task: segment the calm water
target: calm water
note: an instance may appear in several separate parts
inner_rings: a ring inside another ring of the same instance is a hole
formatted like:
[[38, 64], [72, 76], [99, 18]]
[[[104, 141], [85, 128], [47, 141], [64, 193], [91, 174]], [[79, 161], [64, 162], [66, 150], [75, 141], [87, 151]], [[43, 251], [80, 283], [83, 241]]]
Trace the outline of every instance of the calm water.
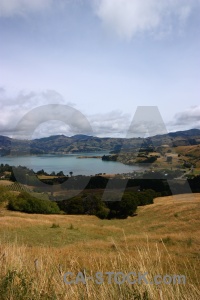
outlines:
[[102, 159], [96, 158], [86, 158], [78, 159], [77, 156], [88, 156], [95, 155], [101, 156], [108, 153], [102, 152], [104, 153], [80, 153], [64, 155], [46, 155], [19, 157], [0, 157], [0, 163], [7, 164], [14, 166], [25, 166], [36, 171], [43, 169], [48, 173], [54, 171], [56, 172], [63, 171], [65, 175], [69, 175], [69, 172], [72, 171], [74, 175], [94, 175], [98, 173], [107, 173], [112, 174], [134, 172], [132, 171], [142, 169], [136, 166], [131, 166], [125, 165], [119, 162], [106, 161], [102, 161]]

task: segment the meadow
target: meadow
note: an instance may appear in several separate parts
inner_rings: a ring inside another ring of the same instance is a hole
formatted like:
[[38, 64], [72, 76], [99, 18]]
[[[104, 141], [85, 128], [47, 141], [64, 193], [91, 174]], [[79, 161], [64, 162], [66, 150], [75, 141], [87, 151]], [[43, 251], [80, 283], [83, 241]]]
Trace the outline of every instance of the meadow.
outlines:
[[[161, 299], [200, 299], [199, 283], [200, 275], [199, 267], [200, 257], [200, 194], [189, 194], [164, 197], [155, 199], [153, 204], [138, 208], [136, 216], [121, 220], [101, 220], [94, 216], [79, 215], [48, 215], [30, 214], [8, 211], [3, 203], [0, 212], [0, 259], [1, 263], [0, 280], [0, 291], [1, 299], [64, 299], [150, 299], [154, 300]], [[148, 284], [144, 282], [135, 284], [124, 283], [120, 285], [113, 282], [109, 284], [106, 278], [100, 286], [91, 280], [86, 280], [86, 284], [81, 283], [75, 284], [66, 284], [63, 279], [66, 272], [72, 272], [76, 275], [80, 271], [86, 276], [92, 276], [97, 272], [105, 273], [113, 271], [127, 274], [132, 271], [144, 273], [148, 272], [148, 278], [151, 282], [154, 275], [186, 275], [186, 284]]]

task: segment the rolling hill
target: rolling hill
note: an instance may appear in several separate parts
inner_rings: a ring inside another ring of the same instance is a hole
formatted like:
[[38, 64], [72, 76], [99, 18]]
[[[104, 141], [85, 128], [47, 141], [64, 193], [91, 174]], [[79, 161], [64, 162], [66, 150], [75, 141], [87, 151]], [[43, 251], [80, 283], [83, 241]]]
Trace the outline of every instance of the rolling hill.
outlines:
[[69, 137], [62, 135], [57, 135], [44, 138], [37, 139], [31, 140], [18, 140], [3, 136], [0, 136], [0, 155], [17, 155], [26, 153], [35, 154], [63, 154], [81, 152], [88, 152], [109, 151], [118, 152], [121, 150], [126, 151], [130, 151], [135, 149], [160, 147], [164, 145], [171, 147], [187, 146], [191, 146], [200, 144], [200, 129], [192, 129], [185, 131], [180, 131], [162, 135], [157, 135], [152, 137], [144, 138], [131, 138], [127, 139], [125, 138], [108, 138], [110, 137], [101, 138], [93, 136], [83, 135], [76, 135]]

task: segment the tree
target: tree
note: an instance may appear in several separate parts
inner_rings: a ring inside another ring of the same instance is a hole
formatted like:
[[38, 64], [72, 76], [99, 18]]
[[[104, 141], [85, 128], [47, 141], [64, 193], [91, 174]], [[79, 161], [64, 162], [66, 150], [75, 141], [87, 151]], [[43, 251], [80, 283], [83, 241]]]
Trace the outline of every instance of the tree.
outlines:
[[[62, 203], [58, 202], [58, 204], [62, 210], [66, 212], [68, 214], [84, 214], [83, 200], [79, 197], [74, 197], [70, 199], [67, 199], [69, 200], [63, 202], [63, 206]], [[61, 207], [60, 205], [61, 203]]]
[[37, 172], [35, 173], [38, 175], [42, 175], [49, 176], [49, 174], [42, 169]]
[[11, 200], [13, 197], [13, 193], [7, 190], [6, 187], [2, 186], [0, 186], [0, 204]]
[[58, 176], [65, 176], [63, 172], [64, 171], [61, 171], [56, 174]]
[[25, 192], [21, 192], [18, 196], [14, 197], [11, 198], [13, 199], [9, 199], [8, 205], [8, 209], [16, 211], [19, 211], [29, 213], [48, 214], [59, 214], [60, 210], [57, 204], [58, 203], [53, 202], [49, 200], [45, 200], [36, 198], [29, 194]]
[[72, 178], [73, 173], [71, 170], [69, 173]]
[[126, 218], [129, 216], [133, 216], [137, 208], [137, 199], [130, 194], [126, 193], [128, 194], [124, 194], [121, 200], [122, 201], [112, 201], [106, 202], [106, 206], [110, 209], [110, 211], [108, 215], [108, 219], [117, 218], [125, 219]]
[[172, 162], [172, 157], [171, 156], [167, 156], [167, 162], [170, 163]]

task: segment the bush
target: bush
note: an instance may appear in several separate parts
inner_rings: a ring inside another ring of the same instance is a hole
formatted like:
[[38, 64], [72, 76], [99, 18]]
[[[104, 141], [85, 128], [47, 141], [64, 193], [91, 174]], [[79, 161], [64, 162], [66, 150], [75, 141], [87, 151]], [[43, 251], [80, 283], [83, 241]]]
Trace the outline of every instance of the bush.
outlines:
[[105, 203], [101, 201], [101, 200], [97, 195], [91, 194], [87, 195], [83, 194], [82, 196], [77, 196], [73, 197], [70, 199], [62, 201], [57, 201], [59, 208], [68, 214], [78, 214], [97, 215], [99, 211], [99, 215], [105, 214], [105, 210], [103, 213], [103, 209], [106, 208]]
[[121, 201], [117, 201], [113, 202], [112, 201], [108, 202], [106, 202], [107, 207], [110, 209], [108, 216], [109, 219], [115, 218], [119, 218], [124, 219], [128, 217], [129, 216], [133, 216], [133, 215], [137, 208], [137, 200], [135, 199], [134, 198], [131, 193], [125, 193], [122, 198]]
[[96, 194], [89, 194], [85, 193], [80, 196], [80, 195], [67, 200], [61, 201], [57, 201], [59, 208], [63, 211], [68, 214], [81, 214], [94, 215], [102, 219], [108, 219], [117, 218], [124, 219], [129, 216], [133, 216], [137, 208], [137, 206], [142, 205], [152, 204], [154, 198], [158, 196], [158, 192], [154, 192], [156, 191], [149, 189], [142, 192], [137, 192], [125, 191], [121, 199], [121, 195], [116, 191], [108, 192], [105, 201], [102, 200], [100, 195]]
[[12, 193], [7, 190], [6, 187], [1, 186], [0, 189], [0, 204], [8, 201], [12, 199], [13, 197]]
[[106, 208], [105, 205], [104, 201], [103, 203], [99, 196], [92, 194], [89, 195], [83, 198], [83, 201], [84, 213], [90, 215], [97, 215], [98, 212], [103, 212], [103, 209]]
[[48, 214], [59, 214], [60, 210], [57, 204], [48, 200], [43, 200], [36, 198], [25, 192], [21, 192], [18, 196], [9, 200], [8, 205], [8, 209], [16, 211], [19, 211], [29, 213]]
[[108, 208], [104, 207], [103, 207], [96, 212], [96, 216], [101, 219], [105, 219], [109, 217], [108, 216], [110, 211]]
[[149, 189], [142, 192], [138, 193], [138, 206], [142, 206], [150, 204], [153, 204], [153, 199], [157, 197], [158, 195], [159, 194], [154, 191], [154, 190]]
[[62, 209], [65, 213], [74, 215], [79, 214], [84, 214], [83, 201], [80, 197], [77, 196], [67, 200], [62, 201], [58, 201], [58, 206], [59, 204], [60, 209]]

